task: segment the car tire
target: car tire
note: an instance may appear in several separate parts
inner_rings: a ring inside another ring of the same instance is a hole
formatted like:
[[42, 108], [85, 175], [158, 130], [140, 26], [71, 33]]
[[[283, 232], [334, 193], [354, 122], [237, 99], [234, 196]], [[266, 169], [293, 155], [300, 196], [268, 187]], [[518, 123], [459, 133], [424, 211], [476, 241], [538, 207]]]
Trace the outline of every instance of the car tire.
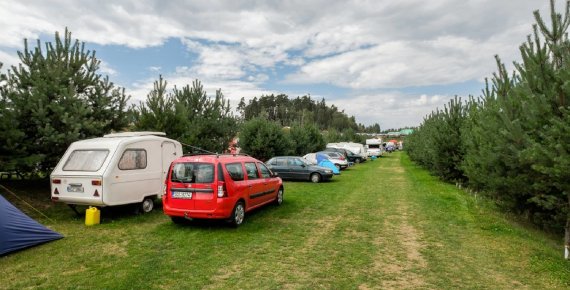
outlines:
[[321, 180], [321, 175], [318, 173], [312, 173], [310, 177], [311, 182], [315, 183], [319, 183]]
[[274, 204], [278, 206], [282, 204], [283, 202], [284, 189], [281, 186], [278, 190], [276, 198], [274, 201]]
[[154, 208], [154, 201], [152, 198], [148, 197], [144, 198], [144, 199], [140, 205], [140, 212], [143, 214], [151, 212]]
[[239, 227], [243, 222], [245, 218], [245, 207], [243, 201], [238, 201], [234, 207], [231, 214], [230, 219], [230, 224], [234, 227]]
[[361, 163], [361, 158], [356, 158], [355, 161], [356, 165], [357, 164]]
[[341, 170], [341, 166], [339, 164], [335, 164], [335, 167], [340, 171]]

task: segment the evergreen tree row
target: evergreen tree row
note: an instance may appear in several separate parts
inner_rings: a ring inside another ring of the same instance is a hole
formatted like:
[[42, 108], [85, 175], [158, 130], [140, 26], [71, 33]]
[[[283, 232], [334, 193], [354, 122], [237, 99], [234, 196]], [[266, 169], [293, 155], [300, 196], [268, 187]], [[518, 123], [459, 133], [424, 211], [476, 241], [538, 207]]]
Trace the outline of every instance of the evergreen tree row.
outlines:
[[231, 140], [237, 135], [239, 126], [237, 118], [232, 114], [229, 101], [224, 98], [221, 90], [217, 90], [215, 97], [208, 97], [200, 81], [196, 80], [190, 85], [179, 88], [175, 86], [170, 93], [167, 89], [167, 82], [161, 76], [154, 84], [153, 90], [149, 93], [145, 102], [141, 102], [133, 108], [135, 129], [140, 130], [165, 132], [167, 136], [190, 146], [185, 148], [184, 152], [190, 152], [204, 150], [221, 153], [227, 149]]
[[380, 133], [380, 127], [378, 123], [368, 126], [356, 123], [354, 116], [349, 117], [343, 110], [339, 110], [335, 105], [328, 106], [323, 98], [321, 101], [312, 100], [310, 96], [304, 96], [291, 99], [286, 95], [280, 94], [276, 96], [272, 94], [267, 96], [255, 97], [246, 103], [243, 97], [238, 105], [238, 110], [243, 120], [246, 121], [259, 117], [279, 123], [282, 126], [291, 126], [296, 123], [303, 124], [316, 124], [320, 130], [326, 130], [333, 129], [341, 132], [346, 130], [351, 129], [357, 132], [376, 133]]
[[567, 29], [570, 23], [570, 2], [567, 3], [564, 16], [555, 12], [554, 1], [551, 1], [551, 26], [547, 26], [538, 12], [534, 13], [536, 21], [532, 34], [520, 48], [523, 62], [515, 63], [515, 71], [510, 75], [497, 56], [498, 70], [487, 84], [482, 96], [465, 101], [455, 98], [443, 110], [439, 110], [426, 117], [421, 125], [406, 141], [406, 148], [411, 158], [447, 181], [458, 182], [490, 195], [506, 208], [522, 214], [535, 223], [549, 229], [564, 230], [566, 247], [570, 247], [570, 105], [567, 98], [570, 94], [570, 42], [567, 36]]
[[249, 154], [265, 159], [279, 153], [300, 155], [324, 149], [325, 142], [351, 141], [364, 142], [363, 137], [357, 131], [379, 132], [380, 128], [378, 123], [368, 127], [355, 123], [354, 117], [349, 117], [334, 106], [328, 107], [323, 100], [317, 103], [307, 96], [290, 100], [284, 95], [255, 98], [246, 106], [243, 100], [240, 104], [241, 118], [233, 115], [229, 102], [219, 89], [213, 97], [208, 96], [201, 83], [197, 80], [180, 88], [176, 86], [170, 89], [166, 80], [160, 76], [144, 102], [128, 107], [124, 88], [116, 86], [99, 72], [100, 61], [92, 50], [85, 50], [85, 44], [71, 38], [71, 34], [67, 29], [62, 37], [56, 31], [54, 41], [42, 43], [38, 40], [35, 47], [30, 47], [24, 39], [24, 50], [18, 53], [21, 64], [10, 68], [7, 74], [0, 74], [0, 163], [0, 172], [17, 172], [23, 176], [47, 176], [72, 142], [119, 131], [144, 130], [165, 132], [169, 137], [190, 145], [183, 151], [191, 153], [199, 148], [213, 152], [225, 152], [232, 139], [239, 135]]

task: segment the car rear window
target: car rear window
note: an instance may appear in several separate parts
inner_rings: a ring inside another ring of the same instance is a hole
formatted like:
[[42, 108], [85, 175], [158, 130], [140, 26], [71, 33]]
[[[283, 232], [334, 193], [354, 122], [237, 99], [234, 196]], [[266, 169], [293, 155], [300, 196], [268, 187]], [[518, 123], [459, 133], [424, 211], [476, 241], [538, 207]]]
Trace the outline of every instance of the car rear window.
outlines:
[[225, 165], [227, 171], [230, 176], [231, 179], [235, 181], [240, 181], [244, 180], [244, 174], [243, 169], [241, 163], [230, 163]]
[[214, 164], [208, 163], [186, 162], [182, 163], [175, 163], [172, 170], [171, 179], [172, 182], [195, 183], [212, 183], [214, 180]]
[[99, 170], [102, 166], [109, 153], [109, 150], [74, 150], [70, 155], [67, 160], [63, 168], [64, 171], [85, 171], [94, 172]]

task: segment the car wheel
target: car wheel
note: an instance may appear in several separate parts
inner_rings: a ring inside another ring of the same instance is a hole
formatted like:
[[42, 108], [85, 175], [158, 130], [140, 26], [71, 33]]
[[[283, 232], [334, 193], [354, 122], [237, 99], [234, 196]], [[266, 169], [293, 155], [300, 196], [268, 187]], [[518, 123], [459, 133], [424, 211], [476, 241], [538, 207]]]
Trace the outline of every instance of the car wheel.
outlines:
[[152, 211], [154, 207], [154, 202], [152, 198], [148, 197], [146, 197], [143, 201], [140, 206], [140, 212], [144, 214], [144, 213], [148, 213]]
[[335, 167], [340, 171], [341, 170], [341, 166], [339, 164], [335, 164]]
[[355, 161], [355, 163], [359, 164], [360, 162], [361, 164], [361, 159], [359, 158], [358, 157]]
[[282, 187], [280, 188], [279, 189], [277, 193], [276, 200], [275, 198], [274, 204], [279, 206], [280, 205], [283, 203], [283, 197], [284, 191]]
[[311, 174], [310, 179], [313, 183], [319, 183], [321, 181], [321, 177], [320, 174], [316, 173], [312, 173], [314, 174]]
[[243, 223], [245, 216], [245, 207], [243, 201], [238, 201], [240, 202], [237, 202], [233, 210], [230, 218], [230, 222], [232, 226], [237, 227]]

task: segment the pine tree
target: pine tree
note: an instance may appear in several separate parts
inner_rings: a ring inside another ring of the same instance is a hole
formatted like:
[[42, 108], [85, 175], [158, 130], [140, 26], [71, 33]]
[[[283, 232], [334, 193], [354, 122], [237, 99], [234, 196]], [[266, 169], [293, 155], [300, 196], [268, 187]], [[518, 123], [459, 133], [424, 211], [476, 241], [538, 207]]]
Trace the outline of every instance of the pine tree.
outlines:
[[[155, 81], [153, 90], [148, 94], [146, 102], [138, 104], [135, 123], [137, 128], [143, 130], [150, 130], [163, 131], [170, 137], [197, 148], [220, 153], [226, 150], [230, 141], [237, 135], [238, 126], [237, 120], [231, 112], [229, 101], [225, 100], [221, 90], [217, 90], [214, 98], [208, 97], [200, 81], [195, 80], [192, 85], [186, 85], [179, 89], [176, 86], [170, 94], [167, 90], [167, 83], [160, 75], [159, 80]], [[188, 147], [190, 151], [195, 150]]]
[[280, 124], [261, 118], [255, 118], [245, 122], [239, 135], [242, 151], [258, 159], [265, 161], [275, 156], [286, 155], [290, 153], [291, 144], [285, 133], [284, 133]]
[[308, 153], [315, 152], [325, 149], [325, 145], [324, 139], [318, 128], [313, 124], [308, 124], [302, 125], [298, 124], [294, 124], [291, 128], [290, 133], [290, 137], [294, 155], [302, 156]]
[[12, 160], [20, 170], [46, 172], [53, 168], [70, 143], [80, 139], [102, 135], [112, 130], [122, 130], [127, 124], [126, 102], [128, 98], [121, 88], [117, 88], [107, 78], [103, 78], [98, 72], [100, 62], [96, 57], [94, 51], [85, 50], [85, 43], [81, 43], [77, 40], [72, 41], [70, 32], [66, 29], [63, 38], [56, 32], [54, 41], [43, 44], [38, 40], [35, 48], [30, 49], [28, 41], [24, 39], [24, 52], [18, 52], [21, 64], [9, 71], [6, 92], [6, 98], [19, 132], [25, 136], [18, 142], [19, 152], [15, 151]]
[[[11, 108], [11, 104], [7, 98], [7, 75], [0, 73], [0, 140], [3, 140], [0, 143], [0, 171], [7, 172], [17, 171], [17, 165], [14, 159], [15, 156], [24, 156], [24, 153], [19, 145], [22, 141], [24, 135], [18, 128], [18, 121], [15, 119], [13, 111]], [[0, 62], [0, 70], [4, 64]]]
[[[566, 3], [566, 7], [564, 15], [555, 12], [555, 1], [551, 0], [551, 26], [547, 25], [537, 10], [534, 14], [537, 24], [535, 28], [535, 47], [530, 42], [521, 48], [524, 64], [518, 67], [526, 90], [532, 93], [533, 98], [528, 100], [534, 109], [529, 119], [537, 126], [537, 133], [532, 135], [531, 145], [523, 153], [523, 157], [533, 164], [532, 168], [543, 178], [533, 186], [541, 194], [536, 194], [531, 201], [548, 210], [551, 220], [565, 219], [565, 258], [570, 260], [570, 182], [570, 123], [570, 107], [567, 101], [570, 91], [568, 81], [570, 77], [570, 43], [567, 32], [570, 22], [570, 1]], [[544, 47], [539, 46], [538, 29], [545, 41]]]

